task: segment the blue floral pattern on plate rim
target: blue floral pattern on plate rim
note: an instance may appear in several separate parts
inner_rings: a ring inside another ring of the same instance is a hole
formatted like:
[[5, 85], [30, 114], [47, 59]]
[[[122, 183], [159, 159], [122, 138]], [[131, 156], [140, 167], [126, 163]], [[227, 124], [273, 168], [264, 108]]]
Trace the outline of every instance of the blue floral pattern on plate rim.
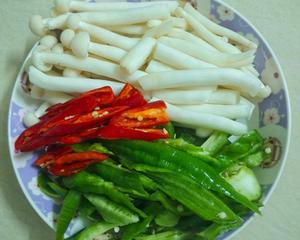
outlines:
[[[270, 86], [272, 90], [271, 96], [258, 104], [258, 113], [253, 126], [261, 129], [267, 136], [275, 131], [279, 131], [279, 136], [285, 150], [283, 156], [276, 169], [272, 171], [268, 169], [263, 170], [263, 175], [268, 176], [262, 180], [263, 188], [263, 198], [265, 203], [269, 197], [276, 183], [284, 165], [283, 160], [285, 158], [289, 141], [290, 123], [290, 107], [288, 97], [287, 89], [283, 74], [274, 54], [266, 42], [254, 27], [234, 10], [230, 7], [220, 1], [214, 0], [198, 0], [193, 2], [197, 5], [209, 4], [209, 12], [206, 13], [212, 20], [221, 25], [236, 31], [255, 42], [259, 44], [254, 64], [257, 71], [259, 72], [261, 80]], [[23, 74], [25, 63], [17, 78], [11, 99], [8, 120], [8, 132], [11, 157], [16, 175], [24, 193], [35, 210], [50, 227], [55, 228], [56, 221], [60, 203], [52, 200], [43, 194], [37, 186], [36, 179], [38, 171], [32, 164], [37, 157], [37, 153], [21, 154], [16, 154], [13, 149], [14, 142], [17, 136], [25, 129], [22, 122], [22, 118], [25, 112], [36, 106], [25, 100], [25, 95], [20, 92], [20, 83], [22, 79], [27, 76]], [[72, 233], [77, 231], [86, 224], [78, 218], [71, 223], [66, 234], [68, 236]], [[219, 237], [219, 240], [229, 239], [235, 231], [231, 231]], [[245, 217], [246, 223], [253, 215], [249, 215]], [[141, 0], [128, 0], [128, 2], [141, 2]]]

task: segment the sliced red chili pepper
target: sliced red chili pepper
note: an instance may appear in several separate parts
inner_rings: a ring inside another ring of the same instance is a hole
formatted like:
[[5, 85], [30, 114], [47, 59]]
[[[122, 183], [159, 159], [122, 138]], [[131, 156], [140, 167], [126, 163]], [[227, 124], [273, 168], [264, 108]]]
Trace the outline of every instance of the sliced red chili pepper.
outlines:
[[97, 160], [102, 161], [108, 158], [108, 156], [104, 154], [96, 152], [90, 151], [86, 151], [88, 152], [71, 153], [65, 154], [55, 159], [55, 164], [70, 164], [76, 162], [80, 162], [90, 160]]
[[130, 84], [126, 84], [122, 90], [116, 98], [113, 105], [115, 106], [119, 106], [123, 105], [131, 107], [137, 107], [145, 105], [147, 103], [142, 94], [135, 88], [131, 85]]
[[47, 109], [47, 112], [53, 112], [51, 111], [57, 112], [63, 110], [64, 110], [70, 105], [74, 105], [79, 107], [82, 100], [87, 98], [94, 98], [97, 100], [98, 106], [104, 106], [110, 104], [115, 100], [115, 96], [114, 95], [111, 87], [108, 86], [96, 89], [84, 93], [79, 96], [68, 101], [62, 104], [57, 104], [52, 106]]
[[55, 176], [68, 176], [74, 174], [83, 170], [89, 166], [89, 165], [100, 161], [96, 159], [92, 159], [94, 160], [89, 160], [75, 163], [67, 165], [65, 164], [55, 164], [53, 165], [48, 169], [49, 173]]
[[98, 137], [109, 140], [120, 139], [132, 139], [150, 141], [161, 139], [165, 139], [169, 137], [168, 133], [166, 130], [158, 129], [141, 129], [133, 128], [135, 129], [130, 128], [126, 128], [117, 126], [107, 126], [100, 129]]
[[93, 111], [85, 114], [74, 116], [70, 116], [56, 122], [46, 124], [40, 129], [39, 134], [42, 134], [44, 136], [60, 136], [68, 134], [72, 134], [81, 131], [82, 129], [91, 128], [98, 126], [104, 123], [104, 121], [121, 112], [122, 112], [128, 108], [127, 106], [118, 106], [114, 107], [110, 107], [98, 110]]
[[72, 152], [72, 147], [70, 146], [58, 146], [60, 147], [56, 147], [49, 150], [44, 154], [40, 156], [39, 157], [35, 162], [34, 164], [39, 167], [44, 168], [49, 166], [54, 163], [55, 159], [56, 159], [61, 156]]
[[120, 114], [117, 115], [110, 120], [109, 125], [114, 126], [119, 126], [133, 128], [147, 128], [151, 127], [165, 124], [169, 122], [169, 119], [167, 114], [165, 110], [166, 106], [164, 102], [162, 101], [158, 101], [150, 103], [149, 103], [141, 107], [136, 108], [125, 111]]

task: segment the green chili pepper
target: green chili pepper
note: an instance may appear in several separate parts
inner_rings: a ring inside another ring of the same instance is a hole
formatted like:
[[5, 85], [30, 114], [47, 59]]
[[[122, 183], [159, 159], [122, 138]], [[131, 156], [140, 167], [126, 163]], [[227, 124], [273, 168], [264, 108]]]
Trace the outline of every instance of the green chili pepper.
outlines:
[[173, 212], [166, 210], [162, 210], [155, 218], [155, 223], [160, 226], [167, 227], [174, 227], [178, 222], [180, 217], [179, 216], [179, 215], [173, 213]]
[[200, 146], [205, 140], [206, 139], [200, 138], [197, 135], [196, 137], [195, 129], [186, 128], [177, 126], [175, 124], [175, 128], [176, 136], [177, 138], [181, 138], [185, 140], [186, 142]]
[[215, 131], [201, 146], [201, 147], [203, 150], [205, 152], [210, 155], [214, 155], [220, 151], [224, 146], [230, 143], [228, 139], [229, 135], [226, 133]]
[[240, 194], [215, 171], [215, 170], [205, 163], [187, 153], [181, 151], [170, 147], [168, 145], [156, 142], [150, 142], [134, 140], [119, 140], [117, 141], [105, 141], [105, 146], [109, 147], [114, 152], [121, 156], [131, 160], [132, 162], [146, 164], [155, 167], [168, 169], [193, 178], [200, 185], [207, 189], [210, 189], [223, 194], [246, 206], [250, 209], [256, 212], [260, 212], [256, 204], [248, 200], [247, 198]]
[[94, 205], [96, 209], [106, 222], [119, 224], [120, 225], [125, 225], [138, 222], [139, 221], [139, 217], [124, 207], [102, 196], [93, 194], [85, 194], [84, 196]]
[[72, 147], [73, 151], [76, 152], [82, 152], [93, 151], [102, 153], [110, 155], [113, 155], [113, 153], [103, 146], [101, 143], [97, 142], [98, 143], [85, 143], [73, 144]]
[[120, 204], [125, 206], [139, 214], [140, 216], [145, 217], [146, 215], [140, 210], [135, 207], [128, 196], [121, 192], [115, 187], [113, 183], [104, 181], [101, 177], [84, 171], [73, 175], [67, 178], [64, 178], [63, 181], [66, 186], [70, 188], [74, 188], [84, 193], [92, 193], [103, 194], [113, 201]]
[[163, 126], [167, 131], [169, 135], [170, 140], [171, 139], [176, 138], [176, 135], [174, 127], [172, 123], [170, 121], [169, 123]]
[[84, 198], [80, 205], [79, 211], [79, 215], [82, 217], [89, 219], [90, 219], [90, 217], [96, 210], [96, 209], [90, 202], [85, 199]]
[[195, 157], [199, 158], [199, 160], [203, 161], [212, 166], [215, 167], [219, 168], [221, 166], [219, 161], [216, 159], [210, 156], [209, 157], [210, 153], [203, 149], [203, 148], [187, 142], [183, 139], [182, 138], [179, 138], [175, 139], [168, 139], [162, 140], [160, 141], [176, 149], [183, 151], [192, 155]]
[[181, 212], [181, 208], [177, 208], [176, 202], [168, 198], [165, 194], [158, 190], [151, 195], [150, 199], [154, 201], [159, 201], [165, 209], [166, 209], [176, 214], [179, 214]]
[[37, 178], [37, 184], [41, 191], [48, 196], [55, 199], [61, 199], [62, 197], [62, 195], [56, 192], [49, 184], [53, 183], [52, 182], [52, 181], [46, 173], [42, 172], [40, 172]]
[[122, 234], [121, 240], [131, 240], [133, 239], [140, 234], [146, 229], [153, 219], [153, 216], [148, 216], [148, 217], [137, 223], [131, 224], [127, 226], [124, 227], [124, 230]]
[[163, 232], [155, 234], [149, 235], [140, 236], [135, 238], [135, 240], [183, 240], [194, 239], [192, 238], [191, 238], [190, 234], [186, 233], [182, 233], [177, 231], [166, 231], [168, 232]]
[[200, 217], [206, 220], [215, 222], [220, 223], [229, 222], [229, 223], [241, 221], [241, 220], [231, 209], [212, 193], [197, 184], [196, 182], [189, 178], [175, 173], [168, 173], [162, 174], [154, 173], [150, 173], [152, 178], [158, 183], [159, 188], [172, 198], [176, 200], [191, 210]]
[[93, 171], [100, 175], [104, 180], [112, 182], [116, 185], [120, 187], [130, 193], [132, 193], [138, 196], [146, 197], [149, 195], [145, 190], [139, 174], [135, 172], [133, 172], [121, 167], [122, 166], [117, 166], [111, 163], [100, 163], [102, 164], [97, 164], [93, 165]]
[[80, 204], [81, 197], [80, 193], [74, 190], [70, 190], [67, 194], [64, 200], [58, 219], [57, 227], [56, 232], [56, 240], [63, 240], [64, 238], [64, 234], [67, 229], [69, 225], [69, 224], [75, 215], [78, 208]]
[[194, 239], [209, 240], [214, 240], [221, 234], [237, 228], [242, 225], [239, 223], [223, 225], [215, 224], [215, 223], [213, 224], [203, 231], [200, 233], [196, 235], [201, 238], [196, 238]]
[[61, 196], [61, 198], [64, 198], [65, 196], [68, 192], [68, 190], [62, 187], [58, 184], [54, 182], [49, 182], [48, 184], [51, 189]]
[[93, 240], [98, 239], [101, 235], [119, 225], [115, 224], [113, 224], [105, 222], [100, 222], [92, 225], [83, 230], [75, 239], [76, 240]]

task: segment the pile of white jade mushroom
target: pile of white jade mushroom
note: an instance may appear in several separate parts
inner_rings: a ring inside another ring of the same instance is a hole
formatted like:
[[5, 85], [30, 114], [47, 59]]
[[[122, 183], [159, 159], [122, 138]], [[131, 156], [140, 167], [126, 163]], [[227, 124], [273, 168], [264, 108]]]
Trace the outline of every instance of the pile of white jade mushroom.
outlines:
[[163, 99], [168, 105], [167, 111], [171, 120], [176, 124], [195, 129], [198, 136], [207, 136], [214, 130], [224, 131], [234, 135], [241, 135], [247, 131], [247, 126], [239, 119], [250, 119], [254, 106], [251, 101], [267, 98], [271, 89], [260, 81], [258, 73], [252, 65], [255, 55], [257, 45], [234, 31], [223, 27], [211, 21], [196, 10], [188, 3], [183, 4], [175, 1], [160, 1], [136, 3], [122, 2], [88, 2], [72, 0], [56, 0], [49, 19], [36, 15], [30, 19], [30, 28], [33, 33], [41, 37], [39, 44], [33, 51], [28, 71], [31, 88], [31, 97], [45, 101], [35, 113], [27, 113], [24, 118], [24, 123], [29, 126], [35, 123], [46, 108], [55, 103], [67, 101], [77, 94], [103, 86], [111, 86], [114, 92], [118, 93], [125, 83], [130, 83], [140, 90], [149, 99]]

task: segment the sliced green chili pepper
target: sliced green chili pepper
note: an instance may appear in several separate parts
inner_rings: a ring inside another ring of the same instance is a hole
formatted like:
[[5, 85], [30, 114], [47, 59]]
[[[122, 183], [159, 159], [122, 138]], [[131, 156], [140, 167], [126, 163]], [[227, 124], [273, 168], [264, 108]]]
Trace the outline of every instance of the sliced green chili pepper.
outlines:
[[118, 226], [117, 224], [113, 224], [105, 222], [101, 222], [97, 223], [88, 227], [81, 232], [75, 239], [76, 240], [94, 240], [98, 238], [103, 234], [108, 231]]
[[178, 174], [174, 173], [167, 173], [163, 174], [151, 173], [152, 178], [158, 183], [159, 188], [172, 198], [175, 199], [191, 210], [200, 217], [206, 220], [215, 222], [220, 223], [229, 222], [229, 223], [241, 221], [241, 220], [231, 209], [212, 193], [200, 186], [190, 178], [182, 176]]
[[148, 217], [137, 223], [131, 224], [127, 226], [124, 227], [124, 230], [122, 234], [121, 240], [131, 240], [133, 239], [140, 234], [146, 229], [153, 219], [153, 216], [148, 216]]
[[97, 142], [98, 143], [85, 143], [73, 144], [72, 147], [73, 151], [76, 152], [82, 152], [93, 151], [102, 153], [106, 154], [113, 155], [113, 153], [103, 146], [101, 143]]
[[40, 172], [37, 178], [37, 184], [41, 191], [46, 195], [52, 198], [56, 199], [60, 199], [62, 198], [61, 194], [60, 194], [53, 190], [49, 184], [53, 182], [52, 181], [46, 173], [42, 172]]
[[199, 146], [206, 140], [202, 138], [200, 138], [197, 136], [196, 135], [195, 130], [193, 129], [181, 127], [175, 125], [175, 129], [176, 135], [177, 138], [181, 138], [190, 143]]
[[137, 240], [185, 240], [192, 239], [190, 235], [190, 234], [178, 232], [179, 231], [169, 231], [165, 232], [149, 235], [140, 236], [135, 238]]
[[82, 217], [89, 219], [90, 219], [90, 217], [96, 210], [96, 209], [90, 202], [85, 199], [84, 198], [80, 205], [79, 211], [79, 215]]
[[174, 127], [172, 123], [170, 122], [162, 127], [164, 127], [164, 129], [166, 129], [169, 135], [170, 140], [171, 139], [176, 138], [176, 135]]
[[179, 215], [173, 213], [173, 212], [166, 210], [162, 210], [155, 218], [155, 223], [160, 226], [167, 227], [174, 227], [178, 222], [180, 217], [179, 216]]
[[248, 200], [247, 198], [240, 194], [228, 183], [211, 167], [202, 161], [186, 153], [170, 147], [168, 145], [156, 142], [150, 142], [134, 140], [129, 141], [127, 140], [119, 140], [117, 141], [105, 141], [105, 146], [109, 147], [113, 151], [134, 162], [149, 165], [155, 167], [168, 169], [193, 178], [199, 185], [223, 194], [246, 206], [252, 210], [259, 213], [259, 210], [256, 204]]
[[62, 187], [58, 184], [54, 182], [49, 182], [48, 184], [51, 189], [61, 196], [61, 198], [65, 197], [66, 193], [67, 195], [68, 190]]
[[207, 154], [212, 155], [213, 155], [220, 151], [224, 146], [230, 143], [228, 139], [229, 135], [227, 133], [219, 132], [215, 131], [201, 146], [201, 147]]
[[176, 202], [168, 198], [165, 194], [158, 190], [152, 194], [150, 199], [155, 201], [159, 201], [163, 206], [166, 209], [174, 213], [175, 214], [179, 214], [181, 209], [179, 208], [177, 208]]
[[175, 139], [170, 139], [160, 140], [160, 142], [162, 142], [176, 149], [183, 151], [192, 155], [195, 157], [199, 158], [199, 160], [203, 161], [212, 166], [215, 167], [219, 168], [220, 166], [220, 162], [216, 159], [210, 156], [209, 157], [210, 153], [203, 149], [203, 148], [187, 142], [183, 139], [182, 138], [179, 138]]
[[94, 205], [96, 209], [101, 215], [106, 222], [119, 224], [120, 225], [125, 225], [138, 222], [139, 221], [139, 217], [124, 207], [102, 196], [93, 194], [85, 194], [84, 196]]
[[134, 211], [138, 213], [140, 216], [145, 217], [145, 214], [140, 210], [135, 207], [128, 196], [121, 192], [115, 187], [113, 183], [104, 181], [102, 178], [96, 175], [83, 171], [82, 172], [75, 174], [74, 175], [67, 178], [64, 178], [63, 181], [66, 186], [70, 188], [74, 188], [84, 193], [94, 193], [103, 194], [105, 195], [113, 201], [120, 204], [125, 206]]
[[132, 172], [120, 166], [117, 166], [113, 164], [109, 163], [104, 163], [106, 164], [97, 164], [93, 165], [93, 170], [103, 178], [104, 180], [112, 182], [116, 185], [121, 187], [127, 190], [127, 192], [131, 192], [136, 195], [147, 197], [148, 195], [143, 186], [143, 184], [138, 173], [134, 172]]
[[76, 212], [80, 204], [81, 197], [80, 193], [74, 190], [70, 190], [67, 194], [64, 200], [58, 219], [57, 227], [56, 232], [56, 240], [63, 240], [64, 238], [64, 234], [68, 227], [71, 221], [76, 214]]

